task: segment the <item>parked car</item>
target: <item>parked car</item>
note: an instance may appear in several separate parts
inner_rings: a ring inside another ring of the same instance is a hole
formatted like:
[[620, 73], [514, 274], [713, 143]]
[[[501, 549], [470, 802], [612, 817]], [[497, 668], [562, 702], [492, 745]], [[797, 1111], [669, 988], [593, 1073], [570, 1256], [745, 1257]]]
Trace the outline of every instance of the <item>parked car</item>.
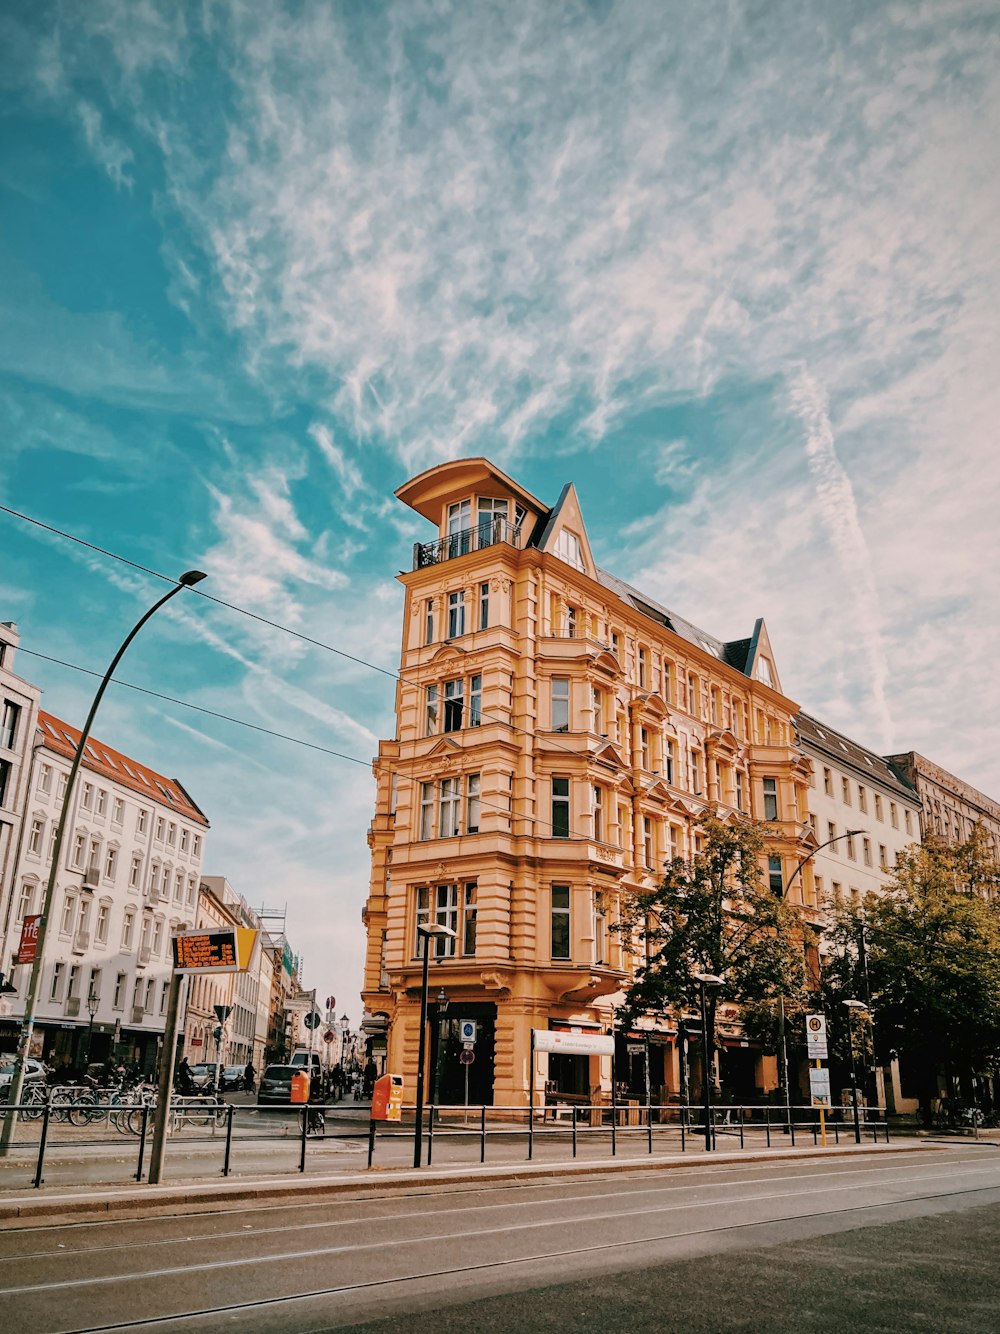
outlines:
[[301, 1072], [300, 1067], [292, 1065], [270, 1065], [265, 1068], [258, 1087], [257, 1099], [260, 1104], [291, 1104], [291, 1084], [293, 1076]]
[[233, 1090], [242, 1089], [245, 1067], [245, 1065], [228, 1065], [223, 1068], [222, 1077], [222, 1088], [226, 1090]]
[[[33, 1058], [27, 1058], [25, 1064], [25, 1085], [43, 1083], [45, 1082], [47, 1072], [44, 1064]], [[0, 1099], [5, 1101], [7, 1097], [7, 1092], [13, 1078], [15, 1067], [14, 1059], [10, 1059], [0, 1067]]]
[[[216, 1086], [216, 1079], [217, 1063], [213, 1062], [192, 1064], [190, 1068], [197, 1088], [201, 1091], [212, 1092]], [[242, 1087], [243, 1066], [223, 1066], [219, 1082], [219, 1092], [230, 1091]]]

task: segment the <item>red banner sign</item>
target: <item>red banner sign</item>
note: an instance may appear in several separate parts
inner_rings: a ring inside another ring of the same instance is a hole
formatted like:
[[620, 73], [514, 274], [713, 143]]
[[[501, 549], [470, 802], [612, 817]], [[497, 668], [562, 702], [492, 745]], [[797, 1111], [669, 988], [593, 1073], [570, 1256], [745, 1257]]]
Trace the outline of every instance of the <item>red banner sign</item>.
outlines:
[[24, 916], [21, 935], [18, 951], [18, 964], [34, 963], [36, 957], [39, 926], [41, 914]]

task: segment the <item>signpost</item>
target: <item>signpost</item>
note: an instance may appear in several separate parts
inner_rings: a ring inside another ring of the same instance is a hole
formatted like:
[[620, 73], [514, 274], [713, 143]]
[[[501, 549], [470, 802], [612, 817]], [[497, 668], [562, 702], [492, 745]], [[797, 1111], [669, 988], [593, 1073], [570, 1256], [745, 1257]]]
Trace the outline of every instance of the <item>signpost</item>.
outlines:
[[821, 1061], [828, 1059], [827, 1028], [825, 1014], [808, 1014], [806, 1018], [807, 1057], [816, 1064], [809, 1069], [811, 1104], [819, 1109], [821, 1144], [826, 1147], [826, 1134], [825, 1110], [831, 1106], [829, 1071], [821, 1067]]
[[21, 936], [17, 956], [18, 965], [35, 962], [37, 951], [37, 945], [41, 915], [26, 915], [23, 920]]

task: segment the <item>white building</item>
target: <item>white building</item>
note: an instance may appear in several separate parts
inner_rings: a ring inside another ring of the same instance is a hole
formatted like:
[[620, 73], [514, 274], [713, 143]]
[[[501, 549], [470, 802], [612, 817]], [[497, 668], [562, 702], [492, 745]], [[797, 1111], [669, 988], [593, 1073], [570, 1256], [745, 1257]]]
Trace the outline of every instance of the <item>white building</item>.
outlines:
[[[24, 834], [22, 818], [31, 760], [31, 745], [35, 735], [40, 690], [13, 673], [13, 664], [19, 640], [16, 624], [0, 622], [0, 909], [9, 913], [11, 900], [10, 887]], [[0, 919], [0, 959], [4, 953], [2, 946], [10, 927], [9, 916]], [[0, 1003], [7, 1009], [9, 1004], [0, 996]]]
[[[163, 1031], [171, 964], [170, 936], [194, 923], [208, 820], [180, 783], [90, 737], [76, 781], [48, 929], [35, 1031], [35, 1048], [55, 1065], [79, 1065], [85, 1058], [137, 1060], [146, 1072], [154, 1068]], [[41, 912], [59, 813], [80, 730], [41, 710], [28, 769], [23, 811], [24, 831], [3, 910], [7, 930], [0, 967], [10, 970], [25, 916]], [[18, 994], [10, 998], [12, 1013], [0, 1021], [0, 1047], [13, 1048], [27, 992], [29, 968], [21, 965], [13, 972]]]

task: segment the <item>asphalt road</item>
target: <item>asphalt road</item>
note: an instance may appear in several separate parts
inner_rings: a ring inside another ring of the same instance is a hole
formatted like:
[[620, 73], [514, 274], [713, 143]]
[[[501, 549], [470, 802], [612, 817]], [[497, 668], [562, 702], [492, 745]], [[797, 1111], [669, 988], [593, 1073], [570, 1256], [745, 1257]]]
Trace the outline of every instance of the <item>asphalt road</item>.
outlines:
[[306, 1331], [353, 1328], [375, 1320], [380, 1330], [546, 1329], [986, 1329], [1000, 1326], [995, 1263], [1000, 1232], [1000, 1151], [991, 1146], [965, 1146], [892, 1155], [686, 1166], [667, 1171], [628, 1169], [580, 1179], [496, 1186], [469, 1180], [445, 1189], [412, 1188], [397, 1195], [248, 1208], [192, 1216], [13, 1229], [0, 1234], [0, 1310], [33, 1334], [106, 1329], [209, 1331]]

